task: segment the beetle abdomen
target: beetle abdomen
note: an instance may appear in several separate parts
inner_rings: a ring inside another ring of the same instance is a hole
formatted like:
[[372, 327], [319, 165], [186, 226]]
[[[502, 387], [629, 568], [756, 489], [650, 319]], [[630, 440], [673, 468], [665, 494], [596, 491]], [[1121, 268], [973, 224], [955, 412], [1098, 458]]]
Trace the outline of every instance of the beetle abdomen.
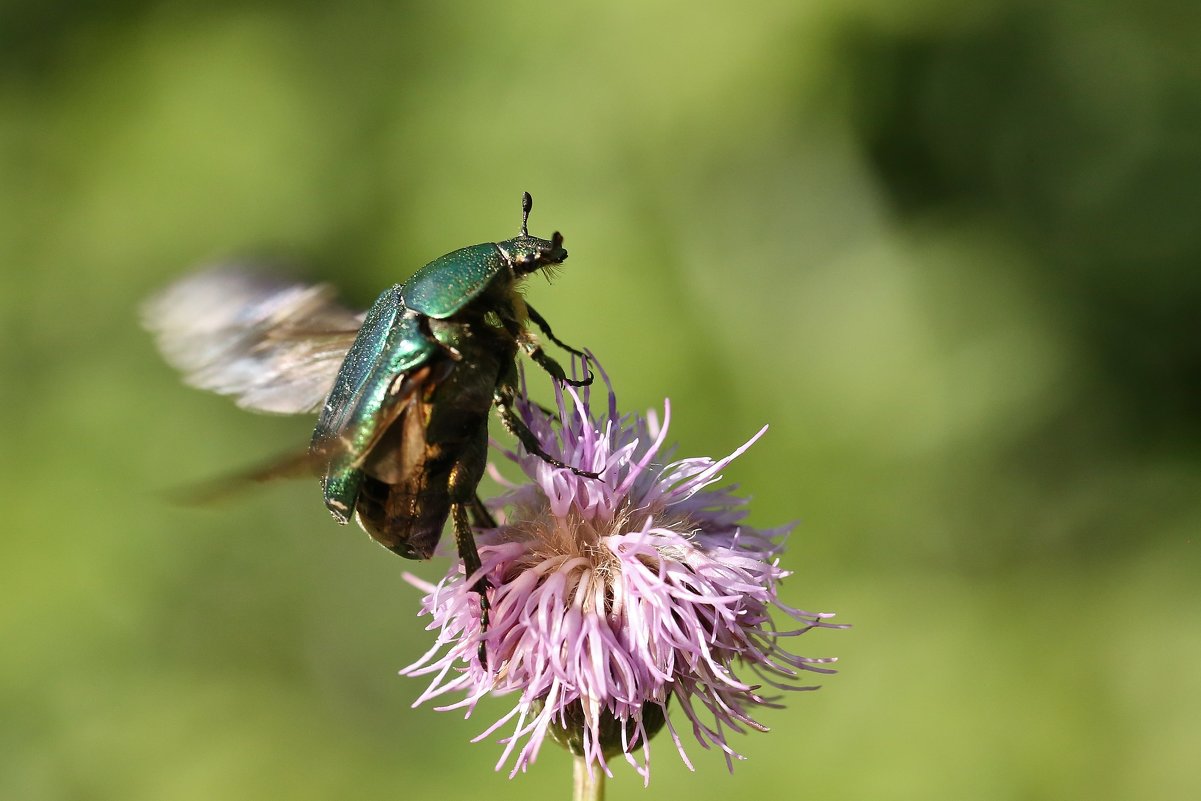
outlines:
[[455, 370], [427, 394], [413, 398], [376, 446], [362, 467], [364, 476], [356, 511], [361, 526], [378, 542], [404, 558], [430, 559], [448, 518], [453, 503], [470, 503], [485, 469], [487, 448], [487, 423], [491, 398], [485, 393], [468, 391], [459, 381], [467, 377], [469, 386], [481, 381], [470, 369]]
[[427, 480], [419, 487], [412, 484], [388, 484], [370, 477], [364, 479], [357, 507], [357, 516], [360, 524], [372, 538], [392, 551], [406, 558], [423, 560], [431, 557], [449, 516], [451, 502], [447, 488], [448, 467], [442, 470], [431, 470], [422, 477]]

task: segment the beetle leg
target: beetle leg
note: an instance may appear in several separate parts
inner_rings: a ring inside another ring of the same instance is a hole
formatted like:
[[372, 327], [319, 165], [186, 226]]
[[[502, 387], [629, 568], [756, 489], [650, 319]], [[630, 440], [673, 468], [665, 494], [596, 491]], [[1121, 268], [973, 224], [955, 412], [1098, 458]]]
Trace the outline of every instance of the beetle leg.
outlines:
[[528, 356], [555, 379], [561, 383], [576, 387], [588, 386], [593, 382], [593, 376], [591, 370], [587, 368], [587, 359], [583, 360], [588, 371], [587, 378], [582, 380], [571, 379], [567, 378], [562, 367], [537, 344], [528, 342], [524, 344]]
[[459, 350], [438, 340], [434, 334], [430, 322], [431, 318], [425, 315], [419, 315], [418, 320], [419, 329], [423, 335], [427, 337], [430, 341], [438, 345], [441, 349], [452, 361], [457, 362], [462, 360], [462, 355]]
[[525, 400], [531, 406], [537, 409], [546, 417], [550, 419], [557, 419], [557, 412], [543, 405], [532, 400], [527, 397]]
[[527, 302], [526, 307], [529, 319], [537, 325], [547, 338], [564, 350], [586, 359], [586, 354], [564, 343], [555, 336], [546, 320], [531, 306]]
[[[474, 460], [468, 458], [459, 460], [451, 469], [446, 483], [451, 502], [451, 516], [457, 549], [464, 566], [466, 580], [476, 575], [470, 589], [479, 595], [481, 638], [478, 651], [481, 667], [488, 669], [486, 642], [490, 616], [490, 610], [487, 592], [491, 584], [481, 571], [482, 564], [472, 530], [469, 511], [478, 512], [475, 507], [484, 508], [475, 490], [481, 477], [471, 469]], [[481, 443], [486, 449], [486, 438]], [[482, 472], [483, 463], [481, 459], [480, 466]]]
[[473, 524], [475, 528], [484, 529], [496, 528], [497, 524], [495, 520], [478, 494], [475, 494], [469, 508]]
[[520, 441], [527, 451], [555, 467], [569, 470], [582, 477], [597, 479], [601, 478], [599, 473], [580, 469], [567, 464], [547, 454], [541, 447], [536, 437], [520, 418], [512, 408], [513, 397], [511, 388], [502, 386], [497, 388], [494, 398], [505, 427]]
[[[460, 503], [453, 503], [451, 507], [452, 520], [456, 543], [467, 577], [479, 573], [482, 565], [469, 522], [467, 505]], [[488, 670], [486, 639], [489, 625], [490, 609], [487, 593], [490, 584], [485, 576], [480, 575], [471, 586], [471, 590], [479, 595], [481, 618], [480, 624], [481, 638], [478, 650], [478, 656], [481, 666]]]
[[557, 413], [547, 407], [533, 401], [528, 401], [527, 397], [527, 401], [533, 406], [543, 413], [545, 417], [553, 419], [557, 417]]
[[534, 322], [548, 339], [563, 349], [581, 358], [586, 372], [586, 378], [581, 380], [567, 379], [561, 367], [537, 347], [529, 352], [530, 357], [554, 377], [562, 382], [575, 386], [589, 386], [593, 381], [593, 375], [591, 370], [588, 355], [564, 343], [555, 336], [546, 320], [531, 306], [527, 303], [526, 308], [529, 319]]

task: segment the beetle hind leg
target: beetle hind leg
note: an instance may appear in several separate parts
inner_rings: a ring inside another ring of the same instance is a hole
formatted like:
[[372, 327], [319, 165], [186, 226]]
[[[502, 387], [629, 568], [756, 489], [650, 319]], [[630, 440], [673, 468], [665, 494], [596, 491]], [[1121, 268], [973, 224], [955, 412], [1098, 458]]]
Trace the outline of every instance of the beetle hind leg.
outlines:
[[475, 494], [470, 504], [469, 511], [472, 524], [476, 529], [491, 529], [497, 527], [497, 522], [484, 503], [478, 494]]
[[470, 590], [478, 594], [480, 606], [480, 641], [478, 655], [481, 666], [488, 671], [487, 644], [490, 614], [488, 595], [491, 585], [482, 570], [482, 563], [472, 529], [472, 516], [479, 527], [484, 521], [494, 524], [476, 493], [487, 460], [486, 417], [480, 420], [480, 436], [467, 443], [446, 479], [451, 504], [450, 513], [457, 549], [464, 566], [466, 580], [471, 580]]
[[470, 589], [479, 595], [481, 619], [480, 624], [481, 638], [478, 651], [478, 657], [481, 665], [486, 671], [489, 666], [487, 654], [487, 636], [489, 628], [489, 611], [488, 590], [491, 586], [486, 576], [481, 573], [482, 564], [469, 521], [468, 504], [454, 503], [452, 507], [452, 521], [457, 549], [464, 566], [466, 577], [477, 576]]

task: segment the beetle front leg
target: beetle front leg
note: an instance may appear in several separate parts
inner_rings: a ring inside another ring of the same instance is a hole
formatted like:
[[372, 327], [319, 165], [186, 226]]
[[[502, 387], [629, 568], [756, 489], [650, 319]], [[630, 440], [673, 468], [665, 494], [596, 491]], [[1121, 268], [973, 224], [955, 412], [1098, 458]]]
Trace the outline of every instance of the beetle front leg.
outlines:
[[547, 454], [542, 448], [536, 437], [516, 413], [512, 407], [513, 399], [512, 390], [502, 386], [497, 388], [494, 396], [503, 424], [522, 444], [528, 452], [555, 467], [569, 470], [582, 477], [597, 479], [601, 478], [599, 473], [580, 469], [567, 464]]
[[557, 338], [553, 333], [547, 321], [531, 306], [527, 302], [526, 310], [530, 320], [535, 323], [547, 338], [563, 349], [586, 360], [587, 358], [586, 354], [566, 344]]
[[530, 357], [553, 377], [562, 382], [577, 387], [587, 386], [593, 383], [594, 378], [587, 355], [561, 341], [555, 336], [546, 320], [531, 306], [527, 302], [526, 309], [529, 319], [536, 324], [546, 337], [561, 348], [581, 358], [586, 374], [586, 378], [581, 380], [567, 378], [561, 366], [535, 344], [531, 346], [527, 344], [527, 352]]
[[594, 378], [585, 356], [584, 361], [587, 377], [583, 380], [567, 378], [564, 369], [536, 343], [526, 342], [524, 346], [528, 356], [555, 379], [561, 383], [576, 387], [583, 387], [592, 385]]

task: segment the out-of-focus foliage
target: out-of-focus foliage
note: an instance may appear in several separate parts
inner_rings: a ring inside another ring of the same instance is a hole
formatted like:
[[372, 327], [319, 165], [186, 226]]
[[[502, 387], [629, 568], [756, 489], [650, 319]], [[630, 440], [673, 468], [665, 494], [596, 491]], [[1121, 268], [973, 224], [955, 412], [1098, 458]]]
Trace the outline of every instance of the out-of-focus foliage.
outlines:
[[[843, 673], [768, 718], [775, 731], [740, 741], [749, 759], [731, 779], [716, 755], [692, 753], [702, 781], [657, 743], [655, 797], [887, 799], [1181, 799], [1201, 795], [1201, 591], [1197, 585], [1201, 490], [1201, 6], [1177, 0], [952, 3], [948, 0], [671, 4], [136, 2], [54, 4], [25, 1], [0, 5], [0, 398], [5, 417], [0, 624], [0, 798], [99, 799], [546, 797], [566, 794], [568, 760], [552, 750], [513, 784], [490, 772], [499, 747], [466, 743], [490, 721], [407, 708], [421, 685], [392, 675], [428, 647], [404, 568], [433, 578], [444, 565], [408, 565], [329, 521], [313, 484], [280, 485], [208, 511], [167, 504], [168, 491], [304, 444], [311, 421], [256, 417], [179, 384], [136, 323], [139, 300], [201, 260], [233, 254], [270, 258], [339, 284], [359, 305], [443, 251], [516, 232], [520, 191], [535, 195], [534, 231], [562, 230], [572, 257], [553, 285], [532, 281], [528, 294], [566, 340], [596, 349], [631, 408], [672, 397], [681, 455], [726, 453], [766, 421], [773, 429], [729, 475], [755, 496], [755, 524], [802, 519], [787, 555], [789, 603], [836, 611], [856, 629], [808, 635], [802, 652], [843, 656]], [[622, 773], [612, 797], [643, 793]]]

